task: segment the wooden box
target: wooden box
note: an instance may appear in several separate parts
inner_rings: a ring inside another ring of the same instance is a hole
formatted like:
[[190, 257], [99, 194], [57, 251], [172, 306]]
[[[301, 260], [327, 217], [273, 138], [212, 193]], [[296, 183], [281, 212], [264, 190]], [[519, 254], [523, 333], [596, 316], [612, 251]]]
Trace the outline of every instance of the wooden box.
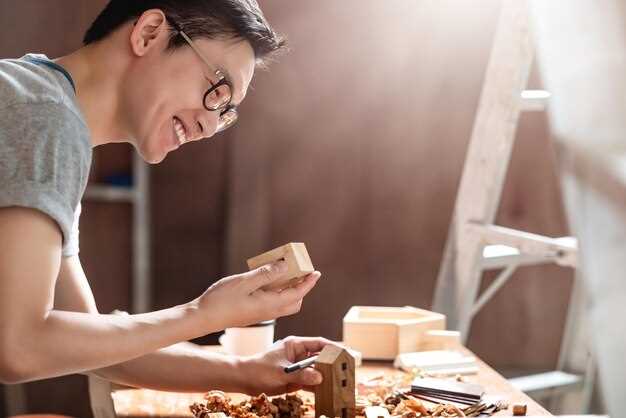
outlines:
[[393, 360], [399, 353], [414, 352], [420, 350], [420, 343], [424, 333], [431, 330], [445, 330], [445, 315], [412, 307], [377, 307], [353, 306], [343, 319], [343, 342], [349, 347], [361, 352], [364, 359]]

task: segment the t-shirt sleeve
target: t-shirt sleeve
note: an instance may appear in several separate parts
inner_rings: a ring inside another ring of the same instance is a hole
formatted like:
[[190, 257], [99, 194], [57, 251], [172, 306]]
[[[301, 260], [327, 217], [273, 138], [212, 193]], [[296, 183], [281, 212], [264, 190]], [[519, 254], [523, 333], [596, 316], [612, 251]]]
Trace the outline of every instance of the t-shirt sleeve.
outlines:
[[59, 226], [63, 239], [63, 255], [67, 257], [78, 253], [78, 218], [80, 211], [79, 205], [87, 179], [90, 148], [86, 145], [84, 135], [84, 126], [73, 112], [61, 103], [37, 103], [35, 104], [21, 104], [0, 108], [0, 207], [25, 207], [39, 210], [53, 219]]

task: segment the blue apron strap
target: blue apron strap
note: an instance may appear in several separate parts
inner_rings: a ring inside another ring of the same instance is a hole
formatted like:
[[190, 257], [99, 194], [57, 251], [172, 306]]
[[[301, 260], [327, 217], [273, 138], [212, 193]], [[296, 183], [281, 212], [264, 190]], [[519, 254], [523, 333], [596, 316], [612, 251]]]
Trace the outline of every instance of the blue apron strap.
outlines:
[[71, 76], [68, 71], [61, 66], [52, 61], [42, 59], [34, 57], [27, 57], [24, 59], [35, 64], [43, 65], [48, 67], [61, 73], [65, 76], [71, 85], [76, 94], [76, 88], [73, 80]]

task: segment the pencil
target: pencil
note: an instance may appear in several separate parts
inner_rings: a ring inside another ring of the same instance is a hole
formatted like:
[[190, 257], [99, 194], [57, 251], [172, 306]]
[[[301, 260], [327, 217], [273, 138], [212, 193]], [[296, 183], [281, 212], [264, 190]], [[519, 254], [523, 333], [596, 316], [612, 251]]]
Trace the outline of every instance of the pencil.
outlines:
[[316, 355], [308, 358], [292, 364], [291, 365], [284, 368], [284, 372], [287, 373], [291, 373], [302, 369], [310, 366], [317, 360], [318, 356]]

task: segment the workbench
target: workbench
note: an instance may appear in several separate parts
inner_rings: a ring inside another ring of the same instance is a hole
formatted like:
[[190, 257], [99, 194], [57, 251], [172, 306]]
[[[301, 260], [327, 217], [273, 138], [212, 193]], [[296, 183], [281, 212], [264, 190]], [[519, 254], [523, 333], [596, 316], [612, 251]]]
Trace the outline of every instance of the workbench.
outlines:
[[[118, 389], [112, 393], [118, 418], [136, 418], [145, 417], [172, 418], [193, 417], [188, 406], [195, 402], [204, 402], [203, 394], [175, 393], [164, 392], [142, 389]], [[515, 388], [503, 377], [481, 360], [477, 358], [479, 372], [475, 375], [465, 377], [466, 381], [479, 383], [484, 387], [487, 395], [498, 395], [507, 399], [510, 405], [517, 404], [527, 404], [527, 416], [550, 416], [550, 413], [526, 395]], [[385, 373], [393, 373], [398, 371], [392, 367], [391, 362], [366, 362], [356, 370], [357, 381], [367, 379]], [[495, 416], [512, 416], [511, 406], [509, 409], [498, 412]], [[243, 394], [230, 394], [234, 400], [242, 400], [246, 398]], [[302, 393], [306, 397], [312, 398], [312, 394]], [[473, 355], [469, 350], [465, 349], [469, 354]]]

